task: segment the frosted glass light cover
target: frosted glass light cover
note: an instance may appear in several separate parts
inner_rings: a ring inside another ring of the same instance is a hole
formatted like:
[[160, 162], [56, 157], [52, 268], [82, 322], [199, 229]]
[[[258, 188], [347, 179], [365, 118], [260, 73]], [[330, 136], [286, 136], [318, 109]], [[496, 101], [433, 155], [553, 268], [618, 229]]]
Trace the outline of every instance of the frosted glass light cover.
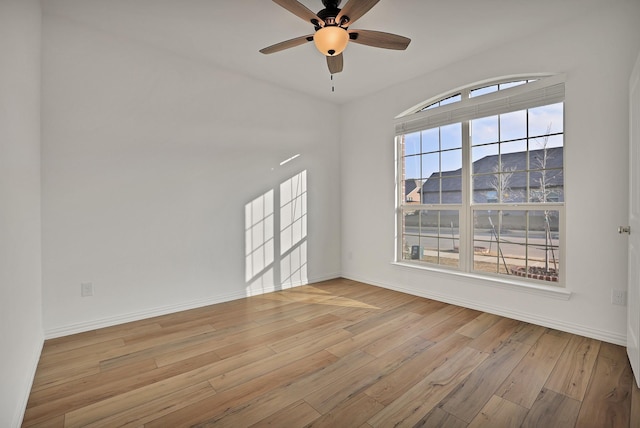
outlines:
[[326, 26], [316, 31], [314, 38], [314, 42], [318, 50], [325, 56], [333, 56], [338, 55], [343, 52], [347, 45], [349, 39], [349, 35], [345, 29], [337, 26]]

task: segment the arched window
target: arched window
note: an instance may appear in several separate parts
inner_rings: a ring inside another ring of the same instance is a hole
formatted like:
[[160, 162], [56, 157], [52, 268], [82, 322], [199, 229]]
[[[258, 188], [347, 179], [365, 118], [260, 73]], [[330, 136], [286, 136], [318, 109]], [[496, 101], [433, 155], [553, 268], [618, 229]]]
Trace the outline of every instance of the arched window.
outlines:
[[[398, 226], [397, 261], [423, 267], [432, 267], [482, 275], [492, 275], [518, 282], [524, 280], [550, 285], [563, 285], [563, 229], [565, 192], [564, 185], [564, 76], [558, 75], [547, 77], [523, 77], [473, 85], [424, 102], [396, 119], [397, 170], [398, 174], [397, 222]], [[419, 203], [407, 201], [405, 191], [419, 186]]]

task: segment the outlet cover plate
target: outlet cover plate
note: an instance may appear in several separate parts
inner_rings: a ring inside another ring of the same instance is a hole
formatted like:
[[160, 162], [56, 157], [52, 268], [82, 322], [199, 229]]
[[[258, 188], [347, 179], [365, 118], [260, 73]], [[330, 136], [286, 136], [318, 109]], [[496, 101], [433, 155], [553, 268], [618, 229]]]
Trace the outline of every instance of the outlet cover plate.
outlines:
[[86, 297], [93, 296], [93, 284], [89, 282], [85, 283], [81, 283], [81, 297]]
[[626, 306], [627, 302], [627, 290], [616, 289], [612, 289], [611, 296], [611, 303], [617, 305]]

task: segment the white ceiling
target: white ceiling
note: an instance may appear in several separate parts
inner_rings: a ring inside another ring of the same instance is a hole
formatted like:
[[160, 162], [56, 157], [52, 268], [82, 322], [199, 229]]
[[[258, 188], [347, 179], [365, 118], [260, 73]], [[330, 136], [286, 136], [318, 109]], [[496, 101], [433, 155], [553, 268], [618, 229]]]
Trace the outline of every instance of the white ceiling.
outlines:
[[[94, 28], [170, 51], [193, 60], [212, 64], [287, 88], [338, 103], [342, 103], [448, 65], [469, 56], [545, 29], [552, 26], [625, 0], [382, 0], [351, 27], [395, 33], [411, 38], [412, 42], [406, 51], [391, 51], [351, 43], [344, 52], [345, 63], [343, 72], [334, 77], [335, 92], [331, 91], [331, 82], [325, 59], [310, 43], [270, 55], [259, 54], [259, 49], [281, 41], [312, 33], [311, 25], [269, 0], [43, 0], [44, 14], [63, 17]], [[300, 0], [303, 5], [316, 12], [323, 8], [321, 0]]]

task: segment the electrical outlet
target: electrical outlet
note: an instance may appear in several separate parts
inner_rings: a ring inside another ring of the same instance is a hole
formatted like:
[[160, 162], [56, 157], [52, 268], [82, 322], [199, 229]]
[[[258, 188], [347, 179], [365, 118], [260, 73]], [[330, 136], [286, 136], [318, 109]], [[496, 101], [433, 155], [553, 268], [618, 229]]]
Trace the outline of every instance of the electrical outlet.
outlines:
[[93, 296], [93, 284], [89, 282], [87, 283], [81, 283], [81, 297], [86, 297]]
[[612, 289], [611, 296], [611, 303], [617, 305], [626, 306], [627, 302], [627, 292], [626, 290], [616, 289]]

